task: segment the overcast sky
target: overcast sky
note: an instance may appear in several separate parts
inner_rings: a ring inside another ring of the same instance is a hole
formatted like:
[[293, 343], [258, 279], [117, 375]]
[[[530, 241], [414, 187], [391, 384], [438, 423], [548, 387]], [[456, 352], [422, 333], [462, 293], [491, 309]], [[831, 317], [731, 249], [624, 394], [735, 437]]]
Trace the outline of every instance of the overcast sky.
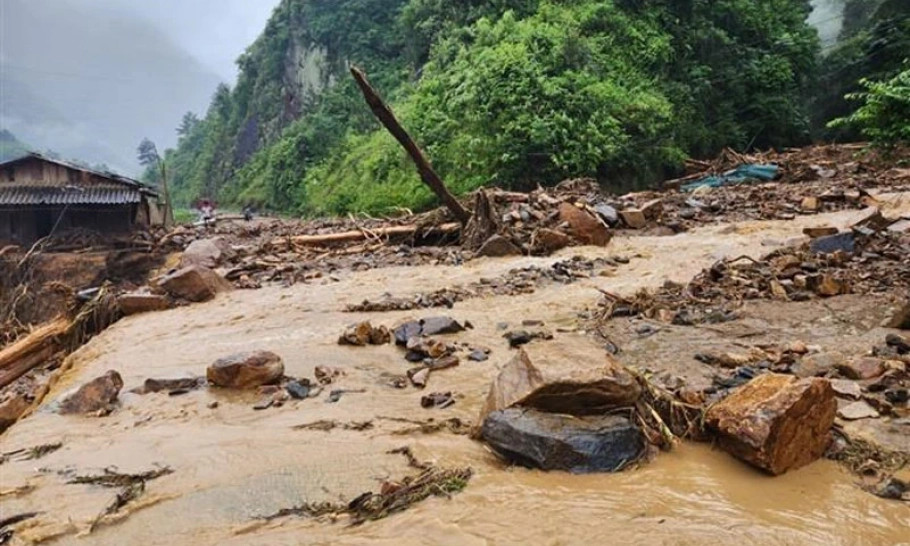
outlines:
[[279, 0], [70, 0], [74, 2], [98, 5], [131, 12], [149, 21], [172, 38], [192, 55], [227, 81], [232, 84], [236, 76], [236, 66], [234, 62], [247, 46], [253, 42], [263, 29], [268, 18]]

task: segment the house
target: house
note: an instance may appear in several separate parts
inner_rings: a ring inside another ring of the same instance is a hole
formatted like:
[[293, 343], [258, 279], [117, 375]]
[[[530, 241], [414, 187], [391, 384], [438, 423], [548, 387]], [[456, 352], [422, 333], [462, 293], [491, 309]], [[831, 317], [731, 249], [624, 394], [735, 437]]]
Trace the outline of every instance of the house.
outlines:
[[124, 234], [133, 230], [163, 224], [164, 213], [157, 191], [136, 181], [110, 172], [101, 172], [34, 153], [0, 163], [0, 247], [8, 244], [29, 245], [46, 236], [73, 228], [85, 228], [105, 234]]

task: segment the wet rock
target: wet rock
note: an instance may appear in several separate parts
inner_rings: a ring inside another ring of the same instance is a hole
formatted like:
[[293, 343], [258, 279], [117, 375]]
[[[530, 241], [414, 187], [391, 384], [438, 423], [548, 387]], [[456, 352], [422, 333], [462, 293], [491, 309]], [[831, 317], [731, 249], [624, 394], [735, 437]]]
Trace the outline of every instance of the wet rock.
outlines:
[[406, 345], [409, 339], [422, 335], [421, 334], [422, 327], [420, 321], [409, 321], [395, 328], [393, 332], [396, 345]]
[[848, 288], [844, 283], [827, 274], [814, 274], [806, 276], [806, 288], [823, 297], [830, 297], [846, 293]]
[[862, 390], [859, 384], [851, 380], [836, 379], [830, 381], [833, 389], [838, 397], [857, 400], [862, 396]]
[[618, 211], [613, 207], [607, 204], [599, 204], [594, 206], [595, 211], [610, 227], [614, 227], [618, 224], [620, 220]]
[[902, 404], [906, 404], [910, 399], [910, 389], [902, 387], [891, 387], [884, 391], [883, 395], [888, 402], [895, 405]]
[[563, 470], [577, 473], [606, 472], [617, 471], [629, 463], [638, 460], [643, 453], [645, 442], [641, 431], [626, 417], [617, 415], [578, 417], [541, 412], [531, 409], [511, 408], [492, 412], [483, 422], [481, 433], [482, 439], [505, 458], [524, 466], [546, 470]]
[[342, 345], [364, 346], [367, 345], [382, 345], [391, 342], [391, 334], [385, 326], [374, 327], [369, 321], [364, 321], [347, 327], [340, 337], [338, 343]]
[[448, 344], [443, 341], [430, 338], [418, 337], [412, 337], [407, 343], [406, 347], [407, 351], [405, 358], [411, 362], [420, 362], [427, 358], [436, 359], [452, 354], [456, 348]]
[[888, 334], [886, 337], [886, 342], [887, 346], [894, 348], [898, 353], [902, 355], [910, 353], [910, 341], [903, 337], [895, 334]]
[[635, 378], [612, 358], [608, 358], [606, 364], [601, 367], [592, 366], [581, 370], [575, 370], [565, 374], [547, 378], [514, 404], [542, 411], [580, 416], [589, 415], [600, 415], [613, 409], [633, 406], [638, 400], [641, 394], [641, 387]]
[[421, 397], [421, 407], [428, 409], [436, 408], [441, 409], [449, 407], [455, 403], [455, 400], [451, 392], [435, 392]]
[[15, 394], [0, 402], [0, 433], [2, 433], [19, 419], [31, 405], [28, 399], [23, 395]]
[[529, 343], [533, 340], [538, 339], [548, 340], [553, 338], [552, 333], [545, 329], [538, 329], [534, 330], [517, 330], [508, 332], [502, 336], [508, 341], [510, 347], [515, 348]]
[[609, 242], [612, 236], [607, 227], [594, 217], [570, 203], [562, 203], [558, 208], [560, 221], [567, 223], [575, 239], [584, 244], [599, 246], [606, 246]]
[[203, 302], [214, 298], [218, 293], [231, 290], [230, 283], [212, 270], [201, 266], [190, 266], [178, 270], [158, 279], [155, 283], [172, 296], [192, 302]]
[[326, 366], [316, 366], [314, 370], [314, 375], [318, 383], [322, 385], [327, 385], [335, 382], [336, 380], [345, 375], [343, 370]]
[[803, 229], [803, 234], [813, 239], [821, 237], [835, 235], [839, 232], [838, 228], [831, 226], [818, 226], [814, 227], [807, 227]]
[[458, 366], [460, 362], [459, 358], [454, 355], [446, 355], [431, 361], [427, 364], [427, 368], [432, 371], [436, 371]]
[[253, 409], [259, 411], [267, 409], [274, 405], [275, 401], [272, 397], [268, 397], [261, 400], [253, 406]]
[[108, 411], [117, 398], [123, 386], [122, 378], [118, 372], [111, 370], [105, 374], [84, 384], [74, 393], [70, 395], [62, 401], [59, 407], [59, 414], [84, 414]]
[[159, 311], [168, 309], [171, 305], [169, 300], [165, 296], [149, 293], [134, 292], [119, 295], [117, 301], [123, 314], [128, 316], [141, 313]]
[[507, 238], [497, 234], [492, 236], [486, 240], [477, 252], [477, 256], [492, 257], [500, 257], [521, 255], [522, 251]]
[[836, 367], [840, 373], [849, 379], [860, 380], [872, 379], [881, 376], [885, 371], [884, 362], [880, 359], [872, 357], [864, 357], [850, 361]]
[[472, 361], [477, 362], [482, 362], [488, 360], [489, 358], [488, 352], [480, 349], [472, 349], [467, 358]]
[[793, 371], [798, 377], [803, 378], [822, 376], [835, 371], [838, 367], [846, 364], [846, 358], [841, 352], [825, 352], [804, 356], [796, 365]]
[[423, 389], [427, 384], [430, 373], [430, 369], [426, 367], [419, 367], [408, 370], [407, 376], [413, 386]]
[[816, 238], [810, 242], [810, 251], [817, 254], [831, 254], [837, 252], [842, 252], [852, 254], [855, 250], [855, 235], [851, 232], [844, 232], [839, 234]]
[[465, 330], [465, 326], [450, 317], [441, 316], [422, 319], [420, 322], [421, 327], [420, 334], [424, 336], [430, 336], [446, 334], [452, 334], [461, 332]]
[[188, 391], [198, 389], [205, 385], [206, 380], [202, 377], [185, 377], [187, 378], [165, 379], [161, 379], [149, 378], [145, 380], [142, 390], [145, 393], [151, 393], [179, 391], [183, 390]]
[[903, 500], [905, 493], [910, 492], [910, 483], [908, 483], [895, 477], [890, 478], [885, 480], [876, 487], [874, 488], [873, 493], [878, 497], [891, 500]]
[[200, 266], [211, 269], [216, 267], [225, 259], [229, 259], [235, 255], [227, 242], [220, 238], [216, 237], [211, 239], [198, 239], [194, 241], [185, 249], [180, 262], [181, 267]]
[[647, 220], [657, 220], [663, 212], [663, 203], [662, 199], [658, 198], [649, 201], [640, 206], [640, 210]]
[[886, 323], [886, 327], [906, 330], [910, 330], [910, 300], [898, 306], [894, 311]]
[[540, 228], [535, 233], [532, 239], [532, 246], [536, 252], [547, 253], [554, 252], [566, 247], [570, 244], [570, 238], [564, 233], [558, 230], [546, 228]]
[[875, 418], [879, 417], [879, 412], [865, 401], [857, 401], [837, 410], [837, 416], [845, 420], [851, 421], [856, 420], [870, 418]]
[[277, 383], [284, 374], [284, 367], [282, 359], [276, 354], [269, 351], [255, 351], [234, 354], [220, 359], [208, 367], [206, 375], [208, 381], [218, 387], [242, 389], [254, 388], [264, 385]]
[[[519, 349], [513, 358], [504, 365], [492, 383], [476, 423], [481, 424], [491, 412], [511, 407], [524, 398], [544, 383], [543, 375], [533, 364], [524, 349]], [[475, 428], [474, 434], [475, 438], [480, 430]]]
[[738, 458], [774, 475], [778, 475], [813, 462], [823, 454], [827, 445], [837, 406], [834, 392], [829, 382], [822, 379], [797, 379], [792, 376], [768, 373], [758, 377], [709, 408], [706, 414], [706, 424], [718, 433], [720, 446]]
[[291, 398], [302, 400], [309, 397], [311, 390], [311, 386], [308, 380], [292, 380], [285, 385], [285, 389]]

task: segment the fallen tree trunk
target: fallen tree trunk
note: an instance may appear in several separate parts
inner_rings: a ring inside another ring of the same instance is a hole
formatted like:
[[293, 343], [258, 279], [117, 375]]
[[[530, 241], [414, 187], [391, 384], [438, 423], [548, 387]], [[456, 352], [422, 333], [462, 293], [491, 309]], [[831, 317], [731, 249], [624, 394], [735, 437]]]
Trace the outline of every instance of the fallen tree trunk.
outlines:
[[54, 344], [58, 338], [68, 332], [71, 322], [65, 318], [61, 317], [39, 327], [24, 337], [18, 340], [11, 345], [0, 351], [0, 370], [4, 371], [18, 363], [23, 359]]
[[[310, 246], [315, 246], [358, 241], [374, 237], [390, 237], [414, 235], [420, 230], [420, 226], [412, 225], [394, 226], [369, 230], [357, 230], [319, 235], [307, 235], [276, 238], [271, 241], [271, 246], [280, 247], [289, 245]], [[450, 234], [457, 233], [461, 228], [460, 223], [448, 223], [426, 229], [425, 234], [429, 235], [436, 234]]]
[[415, 163], [422, 180], [431, 189], [462, 225], [466, 225], [471, 216], [447, 189], [443, 182], [435, 172], [423, 153], [410, 136], [397, 120], [392, 112], [382, 99], [369, 83], [361, 70], [353, 66], [349, 69], [362, 92], [366, 101], [377, 118], [405, 149]]
[[4, 388], [9, 385], [34, 368], [49, 360], [60, 349], [54, 344], [48, 344], [47, 346], [25, 356], [0, 371], [0, 389]]

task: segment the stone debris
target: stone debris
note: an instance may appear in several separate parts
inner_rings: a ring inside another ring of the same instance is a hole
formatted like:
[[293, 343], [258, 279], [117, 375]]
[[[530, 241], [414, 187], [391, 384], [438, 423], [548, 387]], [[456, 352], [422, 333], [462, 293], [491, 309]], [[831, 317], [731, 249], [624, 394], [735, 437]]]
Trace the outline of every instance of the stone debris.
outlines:
[[267, 351], [255, 351], [234, 354], [217, 360], [207, 368], [206, 377], [209, 382], [218, 387], [240, 389], [249, 389], [276, 383], [281, 379], [284, 373], [284, 365], [281, 357], [274, 353]]
[[738, 458], [774, 475], [778, 475], [813, 462], [824, 454], [836, 411], [835, 394], [829, 382], [823, 379], [798, 379], [792, 376], [770, 373], [759, 376], [724, 399], [708, 408], [705, 417], [707, 425], [718, 434], [720, 446]]
[[880, 415], [878, 411], [865, 401], [858, 401], [847, 405], [837, 410], [837, 417], [850, 421], [871, 418], [876, 418]]
[[345, 375], [344, 371], [338, 368], [334, 368], [327, 366], [316, 366], [314, 370], [314, 375], [318, 383], [322, 385], [326, 385], [334, 383], [337, 380]]
[[119, 393], [123, 386], [123, 381], [118, 371], [111, 371], [82, 385], [78, 390], [61, 401], [58, 408], [59, 414], [89, 414], [108, 413], [118, 398]]
[[165, 392], [169, 394], [178, 393], [182, 393], [202, 388], [206, 385], [207, 379], [204, 377], [183, 377], [185, 378], [165, 379], [160, 379], [150, 378], [146, 379], [142, 387], [131, 391], [139, 394], [143, 394]]
[[616, 472], [640, 459], [645, 448], [645, 441], [642, 432], [628, 417], [616, 415], [578, 417], [520, 408], [493, 411], [484, 419], [481, 433], [485, 442], [504, 458], [521, 465], [544, 470], [563, 470], [578, 473], [603, 472]]
[[384, 326], [375, 327], [368, 321], [364, 321], [347, 327], [340, 337], [338, 343], [344, 345], [364, 346], [369, 345], [383, 345], [391, 342], [391, 332]]
[[231, 289], [231, 284], [213, 270], [196, 265], [182, 268], [154, 280], [153, 284], [159, 287], [173, 297], [191, 302], [203, 302], [212, 299], [219, 293]]
[[118, 296], [117, 301], [122, 312], [126, 316], [143, 313], [165, 310], [171, 307], [171, 302], [166, 296], [143, 292], [130, 292]]
[[421, 397], [421, 407], [428, 409], [436, 408], [439, 409], [443, 409], [451, 406], [455, 404], [455, 399], [452, 392], [435, 392]]
[[397, 345], [402, 345], [407, 346], [411, 339], [417, 337], [425, 337], [437, 335], [452, 334], [464, 331], [465, 327], [457, 321], [449, 317], [430, 317], [416, 321], [408, 321], [396, 327], [393, 331], [394, 338]]

